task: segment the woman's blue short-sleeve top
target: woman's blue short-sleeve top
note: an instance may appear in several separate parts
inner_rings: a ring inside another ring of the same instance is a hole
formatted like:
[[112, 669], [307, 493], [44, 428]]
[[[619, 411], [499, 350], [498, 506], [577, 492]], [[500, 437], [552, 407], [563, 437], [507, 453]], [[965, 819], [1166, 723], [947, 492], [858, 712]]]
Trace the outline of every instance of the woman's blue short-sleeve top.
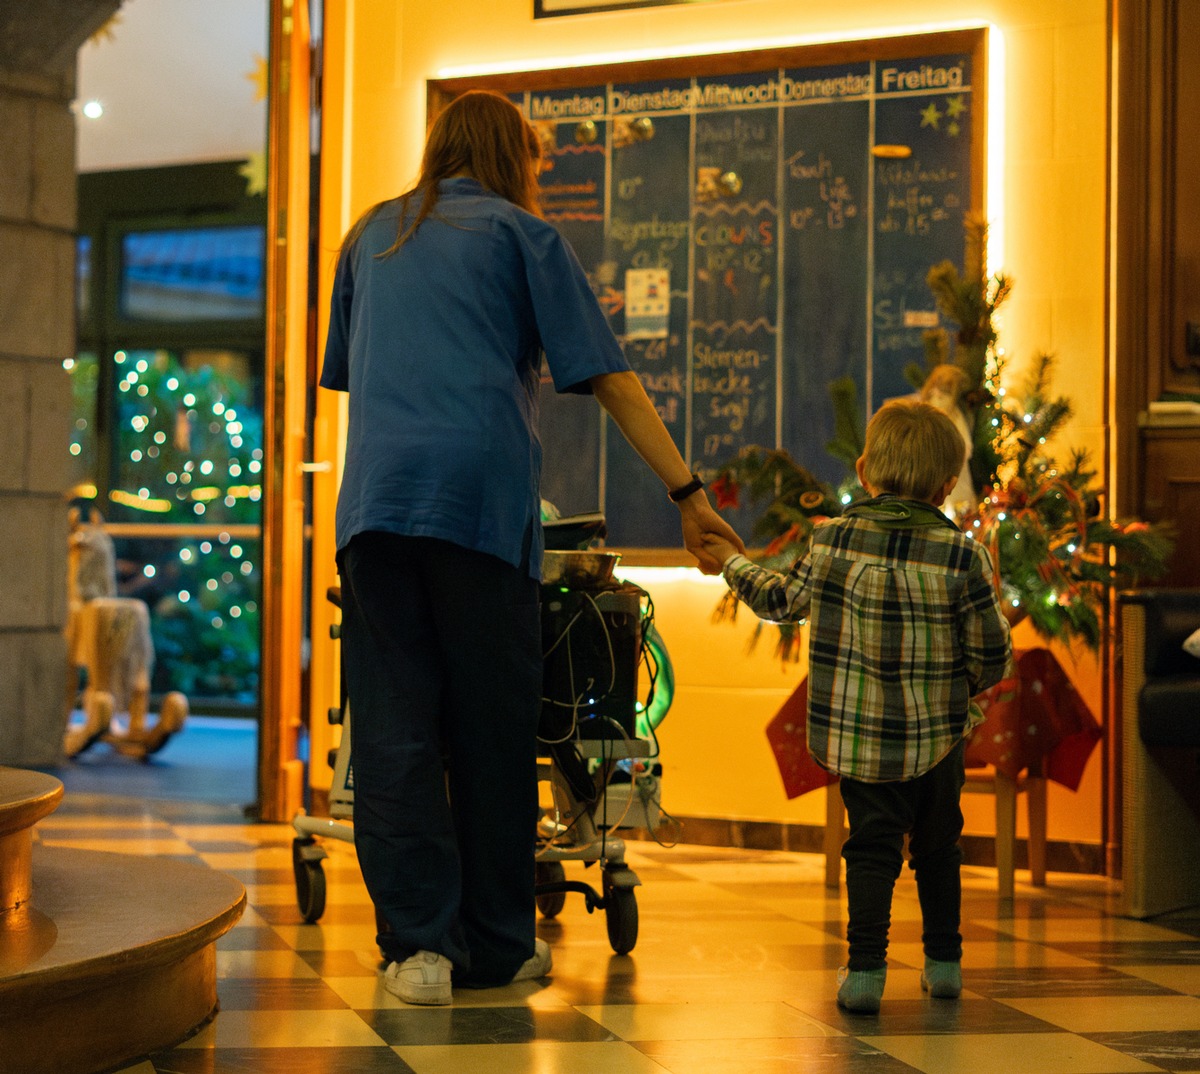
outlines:
[[350, 393], [344, 473], [335, 516], [339, 550], [357, 533], [374, 530], [444, 539], [520, 566], [526, 548], [530, 573], [537, 578], [541, 562], [540, 495], [541, 449], [537, 434], [539, 380], [542, 354], [557, 392], [589, 392], [589, 378], [629, 367], [574, 253], [552, 226], [464, 177], [442, 181], [436, 211], [397, 252], [380, 257], [398, 237], [400, 199], [377, 206], [357, 238], [340, 253], [334, 284], [321, 385]]

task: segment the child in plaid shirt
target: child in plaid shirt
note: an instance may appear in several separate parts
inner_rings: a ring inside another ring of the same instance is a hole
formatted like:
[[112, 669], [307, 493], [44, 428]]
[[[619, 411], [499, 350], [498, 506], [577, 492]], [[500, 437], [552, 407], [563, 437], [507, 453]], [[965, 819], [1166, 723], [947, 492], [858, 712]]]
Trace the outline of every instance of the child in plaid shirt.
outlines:
[[838, 1005], [855, 1012], [877, 1012], [884, 991], [892, 893], [903, 863], [903, 841], [906, 834], [923, 918], [924, 990], [939, 998], [957, 998], [961, 992], [960, 875], [965, 736], [975, 724], [969, 699], [1001, 679], [1010, 656], [1009, 630], [998, 603], [989, 554], [938, 510], [958, 479], [966, 448], [949, 418], [928, 404], [909, 399], [887, 402], [871, 419], [856, 473], [871, 498], [814, 527], [810, 548], [785, 575], [756, 565], [717, 537], [708, 542], [733, 593], [763, 620], [810, 621], [808, 748], [819, 764], [840, 776], [850, 833], [844, 847], [848, 897], [848, 964], [839, 971]]

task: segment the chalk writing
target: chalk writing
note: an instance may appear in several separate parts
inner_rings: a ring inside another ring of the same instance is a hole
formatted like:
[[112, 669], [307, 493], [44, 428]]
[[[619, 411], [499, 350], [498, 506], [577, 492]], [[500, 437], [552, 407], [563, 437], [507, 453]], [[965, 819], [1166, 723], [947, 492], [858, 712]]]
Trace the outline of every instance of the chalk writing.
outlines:
[[834, 163], [823, 150], [818, 150], [815, 156], [802, 148], [783, 161], [789, 177], [797, 181], [796, 196], [803, 200], [815, 199], [823, 205], [823, 212], [817, 205], [808, 204], [789, 209], [788, 224], [794, 231], [822, 225], [833, 230], [844, 228], [848, 220], [858, 215], [858, 206], [849, 180], [835, 169]]
[[[908, 390], [903, 368], [923, 358], [922, 333], [939, 322], [925, 279], [931, 264], [962, 258], [962, 217], [977, 195], [970, 174], [982, 137], [970, 118], [983, 114], [971, 83], [972, 57], [947, 51], [889, 61], [875, 57], [817, 67], [528, 91], [520, 97], [553, 165], [541, 177], [542, 211], [574, 245], [595, 292], [654, 408], [698, 472], [710, 473], [750, 443], [782, 448], [833, 485], [845, 478], [844, 466], [824, 451], [834, 434], [827, 386], [845, 375], [858, 385], [867, 409]], [[581, 482], [606, 489], [610, 541], [633, 547], [677, 541], [677, 517], [662, 505], [661, 491], [619, 436], [602, 437], [547, 386], [542, 393], [544, 464], [550, 488], [572, 497]], [[871, 152], [877, 146], [902, 147], [906, 154], [888, 157]], [[596, 437], [580, 450], [578, 436]]]

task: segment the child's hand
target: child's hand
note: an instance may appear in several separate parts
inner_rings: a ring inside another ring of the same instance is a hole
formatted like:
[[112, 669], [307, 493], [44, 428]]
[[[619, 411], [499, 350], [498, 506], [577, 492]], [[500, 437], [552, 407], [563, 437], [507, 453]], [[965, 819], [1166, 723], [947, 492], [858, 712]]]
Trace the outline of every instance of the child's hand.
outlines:
[[740, 551], [735, 545], [717, 534], [705, 533], [703, 537], [704, 548], [717, 562], [723, 565], [729, 557]]

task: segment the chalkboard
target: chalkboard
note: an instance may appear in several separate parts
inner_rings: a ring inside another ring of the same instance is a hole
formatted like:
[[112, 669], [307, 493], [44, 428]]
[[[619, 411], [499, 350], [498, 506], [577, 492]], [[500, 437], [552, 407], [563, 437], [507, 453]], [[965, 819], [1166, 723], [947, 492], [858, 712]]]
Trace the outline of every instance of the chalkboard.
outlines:
[[[964, 214], [981, 206], [984, 31], [781, 51], [738, 57], [630, 65], [572, 85], [571, 72], [542, 72], [491, 80], [524, 110], [542, 137], [547, 163], [542, 179], [544, 212], [576, 250], [616, 334], [680, 449], [696, 471], [706, 477], [748, 444], [783, 448], [816, 474], [835, 485], [847, 477], [846, 467], [824, 449], [834, 432], [829, 383], [847, 375], [855, 381], [865, 415], [887, 398], [909, 392], [903, 368], [923, 359], [923, 332], [939, 322], [925, 275], [936, 262], [962, 262]], [[634, 550], [678, 547], [678, 516], [659, 483], [591, 399], [556, 395], [546, 379], [540, 398], [544, 464], [543, 495], [565, 513], [602, 510], [608, 518], [610, 544]], [[747, 538], [754, 512], [743, 509], [732, 521]], [[444, 95], [489, 82], [441, 84]]]

